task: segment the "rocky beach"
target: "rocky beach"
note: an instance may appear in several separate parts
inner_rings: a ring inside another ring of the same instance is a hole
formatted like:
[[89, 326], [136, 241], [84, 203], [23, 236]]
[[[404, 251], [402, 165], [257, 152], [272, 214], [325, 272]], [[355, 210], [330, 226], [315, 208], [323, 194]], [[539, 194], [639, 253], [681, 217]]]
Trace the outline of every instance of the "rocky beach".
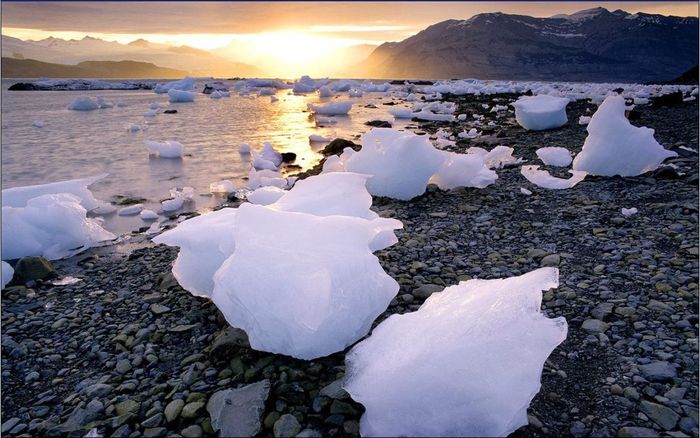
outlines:
[[[560, 286], [544, 293], [542, 308], [549, 318], [564, 316], [569, 326], [567, 338], [545, 362], [541, 388], [528, 409], [529, 425], [516, 431], [513, 436], [592, 436], [597, 437], [698, 436], [698, 100], [640, 105], [627, 115], [633, 125], [654, 128], [657, 141], [677, 154], [657, 170], [635, 177], [589, 177], [568, 190], [547, 190], [529, 183], [520, 173], [520, 165], [497, 170], [498, 181], [484, 189], [460, 188], [444, 192], [431, 184], [425, 194], [408, 202], [375, 197], [373, 209], [381, 216], [401, 219], [405, 228], [396, 232], [400, 242], [377, 253], [383, 269], [400, 284], [400, 291], [375, 325], [390, 315], [416, 311], [428, 296], [462, 280], [508, 278], [548, 265], [560, 268]], [[252, 350], [244, 331], [229, 327], [215, 305], [182, 289], [170, 273], [178, 249], [155, 244], [142, 232], [67, 259], [52, 262], [54, 273], [47, 266], [27, 263], [24, 283], [9, 286], [2, 291], [2, 433], [11, 436], [246, 436], [357, 436], [363, 408], [341, 388], [345, 373], [345, 351], [309, 361]], [[568, 123], [550, 131], [528, 131], [518, 126], [511, 111], [486, 112], [478, 138], [460, 140], [445, 149], [462, 153], [467, 147], [505, 145], [530, 164], [538, 164], [537, 148], [557, 145], [578, 154], [586, 137], [586, 126], [577, 124], [580, 116], [592, 116], [598, 106], [582, 99], [567, 106]], [[484, 113], [482, 105], [509, 105], [520, 96], [515, 94], [444, 96], [443, 101], [456, 103], [460, 114]], [[457, 133], [477, 126], [470, 117], [456, 122], [415, 122], [409, 129], [429, 136], [441, 129]], [[565, 170], [547, 167], [555, 175], [567, 178]], [[621, 209], [637, 208], [638, 213], [624, 216]], [[173, 227], [180, 218], [174, 216], [163, 224]], [[321, 171], [320, 165], [301, 177]], [[226, 205], [235, 207], [241, 202], [233, 199]]]

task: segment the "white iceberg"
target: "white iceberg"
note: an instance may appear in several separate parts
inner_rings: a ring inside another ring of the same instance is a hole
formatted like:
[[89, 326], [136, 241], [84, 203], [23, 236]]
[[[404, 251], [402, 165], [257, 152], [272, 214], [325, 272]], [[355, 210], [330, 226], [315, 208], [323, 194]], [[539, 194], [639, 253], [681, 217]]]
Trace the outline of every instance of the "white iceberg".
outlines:
[[353, 217], [337, 216], [321, 217], [305, 213], [287, 212], [252, 204], [243, 204], [238, 210], [233, 230], [235, 237], [235, 250], [214, 275], [214, 288], [212, 299], [230, 324], [245, 330], [253, 348], [308, 360], [323, 356], [342, 350], [366, 334], [375, 318], [384, 311], [399, 289], [398, 283], [385, 273], [377, 259], [370, 251], [369, 244], [388, 220], [379, 218], [372, 221]]
[[172, 89], [168, 91], [169, 102], [173, 103], [177, 103], [194, 102], [196, 96], [195, 92], [176, 90], [178, 89]]
[[273, 163], [278, 168], [282, 162], [282, 155], [274, 147], [271, 142], [264, 142], [263, 148], [260, 154], [261, 157]]
[[336, 119], [332, 117], [324, 117], [317, 115], [314, 116], [316, 126], [319, 127], [329, 126], [333, 125], [337, 123]]
[[145, 209], [141, 211], [139, 215], [142, 220], [146, 220], [146, 221], [159, 219], [158, 218], [158, 214], [157, 213], [153, 211], [148, 209]]
[[525, 96], [521, 97], [515, 102], [511, 104], [515, 109], [516, 120], [520, 126], [528, 130], [544, 130], [557, 128], [563, 126], [567, 121], [566, 108], [570, 99], [545, 95], [538, 95], [536, 96]]
[[309, 110], [317, 114], [333, 116], [331, 115], [347, 115], [352, 107], [352, 102], [348, 101], [343, 101], [341, 102], [332, 102], [324, 105], [320, 105], [308, 104], [307, 106]]
[[3, 288], [4, 289], [7, 284], [12, 280], [14, 274], [14, 270], [7, 262], [3, 261], [1, 263], [1, 270], [2, 284], [1, 288]]
[[195, 79], [189, 77], [185, 77], [184, 79], [176, 81], [169, 82], [164, 84], [159, 84], [154, 88], [154, 92], [160, 94], [168, 93], [171, 90], [187, 91], [191, 91], [195, 89], [196, 84]]
[[441, 190], [447, 190], [459, 187], [472, 187], [483, 188], [495, 182], [497, 178], [497, 174], [486, 166], [483, 157], [475, 154], [460, 154], [449, 152], [442, 152], [444, 159], [443, 163], [436, 173], [431, 177], [430, 182], [437, 185]]
[[387, 111], [396, 119], [409, 119], [415, 116], [412, 110], [408, 108], [400, 108], [398, 109], [392, 109]]
[[74, 98], [74, 99], [68, 107], [69, 110], [82, 111], [89, 111], [99, 109], [99, 105], [96, 100], [84, 95], [81, 95]]
[[331, 139], [327, 137], [325, 137], [321, 135], [316, 134], [312, 134], [310, 135], [309, 136], [309, 142], [312, 143], [317, 143], [322, 142], [327, 143], [331, 141]]
[[267, 186], [258, 188], [246, 196], [248, 201], [254, 204], [263, 205], [267, 205], [271, 204], [275, 202], [285, 195], [286, 191], [280, 188], [272, 186]]
[[568, 179], [557, 178], [551, 175], [548, 171], [539, 169], [539, 166], [531, 165], [527, 165], [521, 167], [521, 174], [530, 182], [540, 187], [550, 189], [568, 189], [573, 187], [585, 179], [587, 173], [583, 171], [570, 170], [572, 177]]
[[6, 189], [2, 190], [2, 206], [17, 207], [24, 207], [30, 199], [40, 196], [50, 194], [68, 193], [78, 197], [82, 207], [89, 211], [105, 205], [106, 203], [95, 198], [92, 193], [87, 187], [109, 175], [107, 173], [90, 177], [38, 185], [26, 186]]
[[209, 189], [209, 193], [224, 193], [226, 194], [235, 192], [236, 190], [235, 184], [229, 180], [222, 180], [210, 184]]
[[566, 338], [567, 326], [564, 318], [549, 319], [541, 313], [542, 291], [558, 286], [558, 269], [542, 268], [521, 276], [492, 280], [469, 280], [430, 296], [417, 312], [391, 316], [374, 329], [370, 337], [357, 345], [346, 355], [346, 380], [343, 386], [354, 400], [364, 405], [365, 411], [360, 422], [361, 436], [506, 436], [521, 426], [528, 424], [527, 407], [540, 388], [540, 381], [544, 363], [555, 347]]
[[363, 95], [363, 91], [360, 89], [350, 89], [348, 92], [348, 96], [351, 98], [358, 97], [362, 97]]
[[95, 245], [96, 243], [117, 238], [113, 234], [103, 229], [97, 220], [87, 218], [87, 210], [82, 206], [80, 197], [65, 193], [42, 195], [29, 199], [23, 207], [2, 206], [2, 257], [7, 260], [20, 258], [26, 256], [43, 256], [49, 260], [53, 260], [73, 255]]
[[144, 141], [144, 144], [147, 148], [149, 150], [149, 154], [158, 156], [162, 158], [181, 158], [183, 153], [184, 147], [181, 143], [174, 141], [157, 142], [153, 141]]
[[568, 149], [561, 147], [545, 147], [537, 149], [536, 153], [537, 155], [544, 164], [559, 167], [565, 167], [570, 165], [572, 161], [572, 157], [571, 153]]
[[593, 116], [587, 127], [588, 134], [581, 151], [573, 161], [573, 170], [584, 171], [592, 175], [609, 176], [636, 176], [655, 169], [667, 158], [678, 156], [675, 152], [664, 149], [654, 138], [654, 130], [646, 127], [636, 127], [630, 124], [624, 114], [625, 110], [625, 101], [620, 95], [611, 95], [605, 99]]
[[622, 207], [621, 212], [623, 216], [630, 216], [638, 213], [638, 209], [633, 207], [631, 208], [623, 208]]

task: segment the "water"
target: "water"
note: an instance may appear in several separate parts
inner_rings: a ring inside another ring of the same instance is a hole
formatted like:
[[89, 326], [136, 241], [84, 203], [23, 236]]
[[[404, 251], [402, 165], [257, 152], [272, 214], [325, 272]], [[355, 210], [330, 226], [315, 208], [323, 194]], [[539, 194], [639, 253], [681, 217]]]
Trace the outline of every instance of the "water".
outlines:
[[[363, 122], [376, 119], [392, 120], [386, 110], [396, 108], [380, 104], [391, 99], [383, 93], [367, 93], [361, 98], [351, 98], [354, 104], [349, 116], [337, 117], [338, 123], [330, 127], [317, 128], [312, 117], [305, 111], [308, 103], [324, 103], [334, 100], [313, 95], [301, 96], [290, 95], [288, 90], [279, 90], [276, 96], [279, 100], [273, 104], [268, 96], [250, 98], [236, 95], [216, 100], [200, 93], [194, 103], [169, 104], [167, 96], [147, 90], [129, 91], [6, 91], [15, 81], [2, 80], [2, 188], [40, 184], [109, 173], [108, 177], [90, 187], [98, 199], [108, 200], [116, 195], [146, 198], [146, 207], [158, 211], [162, 200], [169, 198], [169, 190], [175, 187], [192, 186], [198, 194], [186, 210], [207, 211], [223, 201], [222, 196], [208, 194], [209, 183], [229, 178], [241, 188], [250, 169], [249, 157], [242, 157], [238, 151], [241, 143], [249, 143], [255, 151], [262, 149], [262, 141], [271, 141], [279, 151], [296, 152], [298, 165], [305, 169], [311, 167], [322, 158], [316, 151], [324, 144], [309, 145], [308, 138], [312, 134], [353, 139], [369, 129]], [[181, 159], [151, 158], [143, 144], [144, 140], [177, 140], [185, 146], [185, 156]], [[128, 106], [84, 112], [67, 110], [67, 106], [76, 95], [104, 96], [109, 103], [123, 102]], [[118, 235], [148, 225], [138, 217], [121, 217], [114, 214], [105, 218], [105, 227]], [[177, 114], [159, 114], [152, 119], [142, 116], [152, 102], [159, 102], [163, 108], [177, 109]], [[126, 126], [131, 123], [141, 125], [146, 130], [136, 133], [127, 133]], [[43, 120], [43, 128], [32, 127], [34, 120]], [[398, 121], [394, 127], [401, 128], [410, 122]], [[347, 93], [341, 93], [338, 100], [348, 100]], [[203, 89], [203, 80], [197, 83], [197, 90]], [[378, 108], [364, 108], [373, 102]]]

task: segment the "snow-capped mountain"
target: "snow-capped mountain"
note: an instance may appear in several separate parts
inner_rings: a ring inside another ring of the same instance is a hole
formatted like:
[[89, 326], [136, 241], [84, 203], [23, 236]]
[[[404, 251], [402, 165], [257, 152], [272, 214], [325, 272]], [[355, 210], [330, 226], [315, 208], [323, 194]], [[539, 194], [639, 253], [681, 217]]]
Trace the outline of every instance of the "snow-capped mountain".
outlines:
[[544, 18], [498, 13], [479, 14], [467, 20], [449, 20], [435, 24], [404, 41], [382, 44], [365, 61], [352, 68], [356, 75], [386, 78], [443, 78], [522, 79], [582, 81], [655, 81], [675, 78], [698, 63], [698, 19], [638, 13], [634, 15], [621, 10], [611, 12], [604, 8], [595, 8], [568, 15], [560, 15]]
[[3, 35], [2, 40], [3, 56], [12, 58], [29, 59], [52, 63], [69, 64], [76, 64], [86, 61], [135, 61], [152, 63], [164, 67], [185, 71], [194, 76], [215, 76], [219, 77], [242, 76], [250, 77], [266, 75], [263, 71], [254, 66], [221, 58], [206, 51], [186, 46], [178, 47], [138, 40], [126, 44], [94, 38], [87, 36], [78, 40], [67, 40], [51, 37], [38, 41], [26, 41]]

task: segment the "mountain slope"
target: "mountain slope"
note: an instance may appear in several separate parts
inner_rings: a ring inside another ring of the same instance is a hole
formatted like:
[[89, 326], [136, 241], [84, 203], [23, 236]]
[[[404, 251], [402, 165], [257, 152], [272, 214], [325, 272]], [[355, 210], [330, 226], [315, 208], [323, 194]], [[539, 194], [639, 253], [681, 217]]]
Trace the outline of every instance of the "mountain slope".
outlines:
[[75, 64], [85, 61], [121, 61], [126, 60], [151, 63], [164, 67], [185, 71], [194, 76], [210, 76], [225, 77], [234, 76], [253, 77], [266, 75], [263, 71], [252, 65], [231, 61], [213, 55], [206, 51], [184, 46], [175, 47], [141, 40], [137, 40], [128, 44], [106, 41], [96, 38], [88, 37], [78, 40], [65, 40], [51, 37], [38, 41], [26, 41], [2, 35], [2, 49], [5, 56], [20, 59], [32, 59], [48, 63]]
[[2, 57], [1, 73], [4, 78], [36, 78], [40, 77], [63, 78], [118, 78], [122, 79], [143, 78], [180, 78], [186, 75], [185, 71], [160, 67], [150, 63], [127, 61], [87, 61], [74, 65], [68, 65], [48, 63], [30, 59], [17, 59]]
[[603, 8], [596, 8], [569, 15], [560, 15], [548, 18], [493, 13], [476, 15], [468, 20], [449, 20], [436, 24], [401, 42], [382, 44], [364, 61], [353, 68], [364, 76], [383, 78], [440, 78], [471, 77], [483, 79], [600, 81], [656, 81], [676, 77], [697, 63], [698, 51], [698, 19], [645, 14], [632, 14], [619, 10], [611, 12]]

